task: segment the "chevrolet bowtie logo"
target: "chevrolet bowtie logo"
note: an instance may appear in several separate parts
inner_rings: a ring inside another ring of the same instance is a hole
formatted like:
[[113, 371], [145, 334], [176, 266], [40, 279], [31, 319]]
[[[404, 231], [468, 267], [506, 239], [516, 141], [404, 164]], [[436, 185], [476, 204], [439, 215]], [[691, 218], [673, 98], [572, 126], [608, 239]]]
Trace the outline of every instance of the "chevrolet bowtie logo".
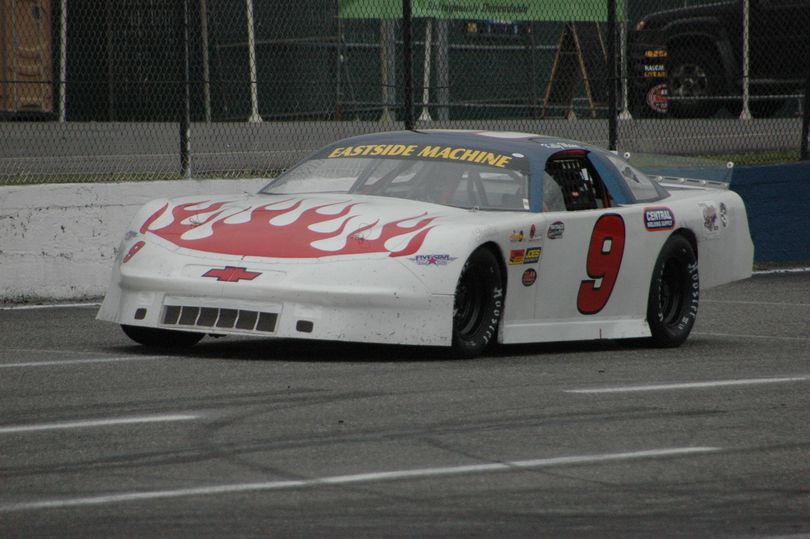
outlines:
[[241, 280], [253, 280], [262, 273], [258, 272], [254, 272], [248, 271], [243, 267], [226, 266], [225, 268], [221, 269], [213, 268], [207, 271], [203, 276], [215, 278], [219, 281], [233, 282], [237, 282]]

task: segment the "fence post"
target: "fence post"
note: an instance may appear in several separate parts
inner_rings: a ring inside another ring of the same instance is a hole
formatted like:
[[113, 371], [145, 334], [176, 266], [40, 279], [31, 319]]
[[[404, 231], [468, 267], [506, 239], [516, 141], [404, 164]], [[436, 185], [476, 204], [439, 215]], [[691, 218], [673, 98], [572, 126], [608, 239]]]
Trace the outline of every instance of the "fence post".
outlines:
[[180, 135], [180, 154], [181, 174], [183, 178], [191, 178], [191, 170], [190, 155], [191, 151], [190, 136], [190, 99], [189, 80], [190, 76], [189, 63], [189, 23], [188, 0], [182, 0], [180, 7], [180, 30], [181, 44], [180, 49], [182, 73], [180, 94], [182, 101], [180, 109], [179, 127]]
[[404, 126], [406, 130], [413, 130], [414, 126], [414, 117], [413, 74], [412, 65], [413, 55], [412, 32], [412, 5], [411, 0], [403, 0], [403, 64], [404, 108], [403, 112], [404, 118]]
[[802, 136], [800, 155], [800, 160], [810, 160], [810, 152], [808, 148], [810, 133], [810, 75], [808, 73], [805, 84], [803, 110]]
[[617, 27], [616, 8], [616, 0], [608, 0], [607, 4], [608, 14], [607, 20], [608, 24], [607, 57], [608, 55], [608, 106], [609, 128], [609, 150], [617, 150], [617, 123], [618, 119], [617, 110], [617, 85], [616, 31]]

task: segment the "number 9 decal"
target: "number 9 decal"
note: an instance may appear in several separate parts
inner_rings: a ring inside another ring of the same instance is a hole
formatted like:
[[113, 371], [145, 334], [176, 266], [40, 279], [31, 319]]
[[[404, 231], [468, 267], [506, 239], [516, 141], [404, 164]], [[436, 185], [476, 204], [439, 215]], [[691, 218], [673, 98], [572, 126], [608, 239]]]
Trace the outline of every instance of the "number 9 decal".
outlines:
[[590, 315], [600, 312], [608, 302], [617, 279], [622, 260], [625, 243], [625, 226], [622, 216], [615, 214], [608, 214], [600, 217], [594, 225], [587, 256], [586, 269], [589, 279], [583, 280], [580, 286], [577, 299], [577, 308], [581, 314]]

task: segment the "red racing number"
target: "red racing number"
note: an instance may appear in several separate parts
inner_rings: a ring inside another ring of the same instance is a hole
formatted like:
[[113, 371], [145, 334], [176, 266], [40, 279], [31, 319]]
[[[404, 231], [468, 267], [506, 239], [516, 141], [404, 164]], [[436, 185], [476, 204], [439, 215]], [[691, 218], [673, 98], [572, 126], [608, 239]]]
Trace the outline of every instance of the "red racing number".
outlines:
[[577, 299], [577, 308], [581, 314], [589, 315], [598, 313], [604, 308], [610, 297], [617, 279], [622, 260], [625, 243], [625, 226], [622, 216], [615, 214], [608, 214], [600, 217], [594, 225], [587, 256], [586, 269], [589, 279], [581, 281]]

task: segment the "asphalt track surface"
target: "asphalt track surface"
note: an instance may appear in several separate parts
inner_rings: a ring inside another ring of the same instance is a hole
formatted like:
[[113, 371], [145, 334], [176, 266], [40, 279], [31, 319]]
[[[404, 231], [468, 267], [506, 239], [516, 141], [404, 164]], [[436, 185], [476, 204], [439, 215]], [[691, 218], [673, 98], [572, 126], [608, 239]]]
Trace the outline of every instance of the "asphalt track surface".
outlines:
[[704, 293], [694, 333], [682, 348], [656, 351], [633, 343], [607, 342], [506, 347], [477, 360], [447, 360], [443, 350], [247, 339], [209, 339], [187, 352], [165, 355], [130, 344], [116, 326], [94, 321], [95, 306], [0, 310], [0, 537], [433, 537], [810, 537], [810, 272], [762, 275]]

